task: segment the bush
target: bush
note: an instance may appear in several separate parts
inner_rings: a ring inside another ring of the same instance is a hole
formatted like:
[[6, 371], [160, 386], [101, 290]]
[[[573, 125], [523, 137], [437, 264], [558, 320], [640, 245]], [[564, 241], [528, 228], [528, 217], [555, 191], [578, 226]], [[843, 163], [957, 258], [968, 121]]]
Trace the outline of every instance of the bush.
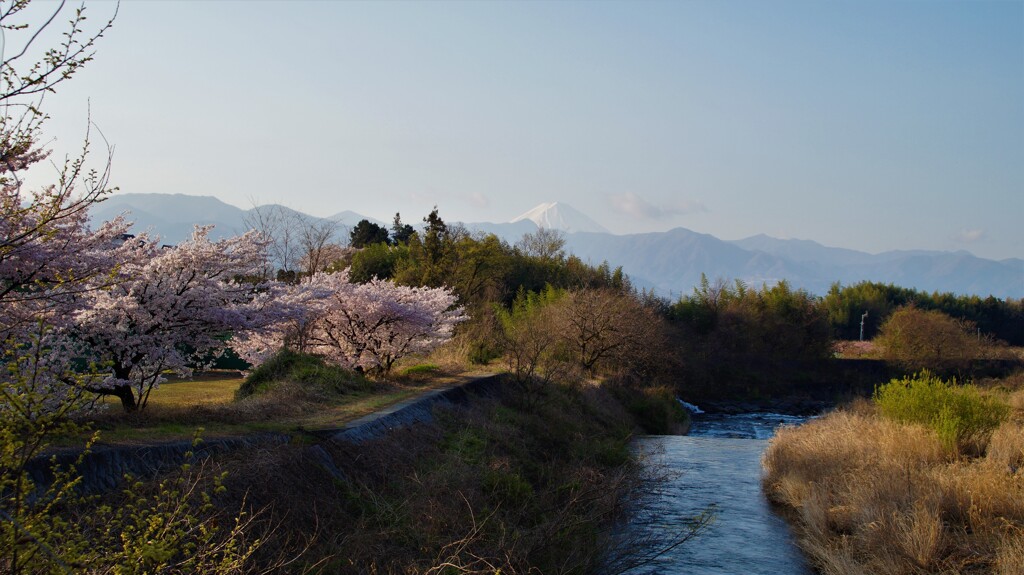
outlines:
[[486, 365], [495, 359], [499, 358], [501, 355], [494, 345], [486, 341], [477, 340], [471, 343], [467, 354], [467, 358], [473, 365]]
[[991, 396], [984, 396], [974, 385], [957, 385], [956, 380], [944, 381], [926, 370], [914, 376], [892, 381], [876, 389], [874, 397], [875, 402], [884, 416], [900, 422], [922, 424], [936, 431], [944, 444], [948, 449], [961, 448], [973, 441], [984, 443], [993, 431], [1008, 417], [1010, 409], [1007, 404]]
[[393, 277], [396, 267], [401, 260], [408, 257], [408, 248], [404, 246], [390, 246], [384, 243], [375, 243], [367, 246], [354, 254], [349, 269], [349, 279], [354, 283], [366, 283], [375, 277], [381, 279], [389, 279]]
[[359, 374], [336, 366], [327, 364], [323, 359], [316, 356], [283, 350], [250, 373], [236, 393], [236, 397], [240, 399], [269, 391], [279, 382], [288, 381], [298, 384], [317, 393], [329, 395], [342, 395], [371, 389], [372, 383]]
[[883, 357], [911, 369], [938, 369], [964, 367], [973, 359], [983, 356], [982, 346], [973, 324], [959, 320], [937, 310], [923, 310], [910, 306], [899, 309], [889, 317], [881, 327], [880, 335], [873, 341], [883, 350]]

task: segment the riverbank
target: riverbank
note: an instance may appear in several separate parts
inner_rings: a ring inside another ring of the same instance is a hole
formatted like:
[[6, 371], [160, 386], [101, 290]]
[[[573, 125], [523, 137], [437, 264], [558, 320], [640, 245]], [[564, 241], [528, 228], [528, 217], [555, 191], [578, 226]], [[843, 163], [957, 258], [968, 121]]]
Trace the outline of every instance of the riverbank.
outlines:
[[[987, 383], [978, 399], [962, 405], [982, 405], [992, 397], [1013, 407], [1012, 415], [996, 429], [957, 435], [943, 434], [953, 423], [951, 411], [937, 428], [885, 417], [878, 406], [864, 400], [796, 428], [780, 429], [765, 457], [764, 492], [783, 509], [795, 528], [801, 547], [819, 571], [827, 575], [949, 573], [1010, 575], [1024, 572], [1024, 378], [1019, 375]], [[967, 410], [970, 423], [992, 411]]]
[[[617, 399], [602, 385], [551, 386], [540, 395], [523, 395], [509, 382], [490, 394], [462, 403], [435, 406], [432, 419], [358, 442], [332, 440], [318, 443], [315, 450], [282, 447], [258, 452], [242, 451], [216, 465], [230, 473], [225, 485], [230, 493], [246, 493], [247, 504], [264, 510], [265, 522], [278, 525], [276, 540], [293, 543], [268, 545], [257, 559], [266, 560], [303, 549], [302, 563], [332, 573], [438, 573], [442, 572], [473, 573], [592, 573], [611, 555], [631, 553], [630, 542], [615, 542], [612, 527], [627, 514], [627, 502], [638, 495], [643, 483], [627, 446], [637, 424]], [[324, 454], [336, 465], [332, 470], [322, 465]]]
[[768, 358], [745, 358], [727, 363], [697, 362], [687, 367], [678, 385], [680, 397], [709, 413], [732, 414], [767, 412], [794, 415], [815, 415], [855, 397], [869, 397], [878, 381], [884, 381], [895, 371], [883, 362], [868, 360], [825, 359], [817, 360], [779, 360]]
[[[201, 442], [178, 438], [186, 433], [195, 438], [202, 413], [188, 416], [194, 426], [178, 423], [170, 432], [151, 433], [149, 440], [143, 439], [146, 430], [153, 429], [145, 416], [133, 415], [133, 427], [117, 429], [113, 439], [94, 442], [88, 450], [78, 447], [51, 450], [27, 464], [24, 470], [36, 485], [50, 485], [54, 479], [54, 469], [67, 469], [74, 466], [78, 474], [77, 489], [84, 493], [96, 494], [112, 490], [122, 484], [126, 475], [145, 480], [177, 468], [187, 456], [200, 460], [240, 450], [269, 449], [282, 445], [306, 444], [310, 439], [358, 442], [381, 436], [399, 427], [427, 422], [431, 419], [433, 408], [440, 404], [462, 404], [477, 396], [492, 395], [502, 383], [498, 374], [477, 372], [440, 377], [417, 389], [407, 389], [398, 394], [391, 388], [341, 404], [320, 406], [319, 412], [306, 413], [300, 423], [316, 422], [318, 427], [295, 426], [294, 419], [264, 420], [257, 429], [247, 425], [217, 426], [213, 435], [203, 429]], [[336, 469], [335, 464], [322, 452], [317, 452], [327, 469]], [[366, 416], [366, 405], [383, 405]], [[167, 414], [158, 414], [154, 419], [157, 424]]]

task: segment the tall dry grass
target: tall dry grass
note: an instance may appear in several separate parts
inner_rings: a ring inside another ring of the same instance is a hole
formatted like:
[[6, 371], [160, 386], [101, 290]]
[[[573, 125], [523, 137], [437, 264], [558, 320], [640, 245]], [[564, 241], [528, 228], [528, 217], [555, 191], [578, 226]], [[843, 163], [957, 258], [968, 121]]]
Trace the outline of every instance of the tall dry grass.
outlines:
[[1024, 427], [1017, 416], [1003, 423], [980, 447], [982, 455], [976, 458], [947, 448], [934, 430], [919, 425], [899, 423], [881, 417], [863, 402], [851, 410], [838, 411], [797, 428], [780, 429], [764, 456], [764, 488], [769, 498], [782, 507], [796, 528], [799, 543], [821, 573], [839, 575], [862, 574], [991, 573], [1024, 574]]

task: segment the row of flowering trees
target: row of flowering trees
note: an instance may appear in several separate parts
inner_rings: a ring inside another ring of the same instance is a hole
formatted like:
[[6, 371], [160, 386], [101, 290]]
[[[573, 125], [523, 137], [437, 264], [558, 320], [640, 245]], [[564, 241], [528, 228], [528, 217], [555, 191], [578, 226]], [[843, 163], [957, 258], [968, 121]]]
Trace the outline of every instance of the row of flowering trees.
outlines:
[[256, 365], [284, 346], [322, 355], [346, 367], [386, 373], [404, 355], [427, 351], [450, 338], [456, 324], [466, 318], [451, 292], [444, 288], [413, 288], [378, 280], [359, 285], [349, 283], [347, 272], [316, 274], [297, 286], [252, 278], [264, 261], [265, 241], [255, 232], [219, 241], [210, 241], [207, 227], [198, 227], [190, 240], [169, 248], [146, 236], [119, 241], [126, 226], [122, 220], [108, 223], [90, 232], [85, 207], [71, 210], [82, 200], [41, 195], [25, 198], [17, 188], [5, 192], [0, 278], [3, 282], [0, 317], [8, 347], [37, 357], [30, 368], [49, 370], [48, 387], [69, 386], [118, 397], [127, 411], [143, 408], [151, 391], [170, 373], [188, 377], [202, 359], [217, 356], [230, 343], [242, 357]]
[[211, 242], [208, 227], [197, 227], [191, 239], [173, 247], [162, 246], [156, 238], [126, 235], [129, 224], [122, 217], [91, 229], [87, 211], [108, 193], [106, 175], [84, 172], [82, 158], [66, 164], [58, 184], [33, 192], [25, 191], [21, 174], [48, 156], [32, 145], [33, 133], [0, 132], [0, 336], [4, 349], [0, 379], [0, 392], [7, 400], [0, 409], [15, 409], [17, 397], [33, 397], [31, 404], [20, 407], [26, 413], [57, 409], [87, 392], [116, 396], [128, 412], [144, 408], [150, 393], [170, 373], [188, 377], [194, 367], [224, 351], [230, 341], [242, 357], [256, 365], [284, 346], [321, 355], [348, 368], [385, 373], [404, 355], [429, 351], [452, 336], [455, 326], [466, 318], [450, 289], [399, 286], [383, 279], [352, 285], [346, 272], [314, 274], [296, 286], [262, 279], [268, 241], [257, 232]]

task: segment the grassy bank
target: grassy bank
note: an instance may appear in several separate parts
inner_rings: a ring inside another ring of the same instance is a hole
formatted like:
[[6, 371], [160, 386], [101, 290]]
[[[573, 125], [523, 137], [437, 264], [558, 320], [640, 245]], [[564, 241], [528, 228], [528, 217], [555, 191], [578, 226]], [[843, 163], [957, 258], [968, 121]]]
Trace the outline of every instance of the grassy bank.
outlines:
[[[246, 506], [265, 509], [262, 521], [277, 528], [273, 539], [258, 556], [267, 561], [304, 550], [298, 563], [288, 567], [291, 572], [306, 568], [331, 573], [594, 573], [602, 559], [630, 553], [635, 542], [615, 540], [612, 527], [627, 513], [627, 504], [641, 486], [639, 470], [627, 447], [637, 424], [614, 395], [602, 386], [550, 386], [541, 397], [524, 397], [509, 384], [496, 397], [480, 398], [464, 406], [435, 409], [435, 422], [396, 431], [384, 438], [360, 445], [325, 442], [313, 450], [294, 445], [257, 453], [239, 453], [216, 462], [219, 470], [228, 471], [228, 493], [246, 493]], [[338, 468], [329, 471], [319, 449], [328, 453]], [[229, 507], [239, 503], [228, 499], [221, 503]]]
[[936, 385], [911, 385], [899, 380], [877, 393], [874, 402], [862, 401], [797, 428], [779, 430], [764, 457], [766, 494], [783, 508], [797, 529], [799, 544], [823, 574], [997, 573], [1004, 575], [1024, 573], [1024, 378], [1021, 374], [988, 382], [979, 389]]

